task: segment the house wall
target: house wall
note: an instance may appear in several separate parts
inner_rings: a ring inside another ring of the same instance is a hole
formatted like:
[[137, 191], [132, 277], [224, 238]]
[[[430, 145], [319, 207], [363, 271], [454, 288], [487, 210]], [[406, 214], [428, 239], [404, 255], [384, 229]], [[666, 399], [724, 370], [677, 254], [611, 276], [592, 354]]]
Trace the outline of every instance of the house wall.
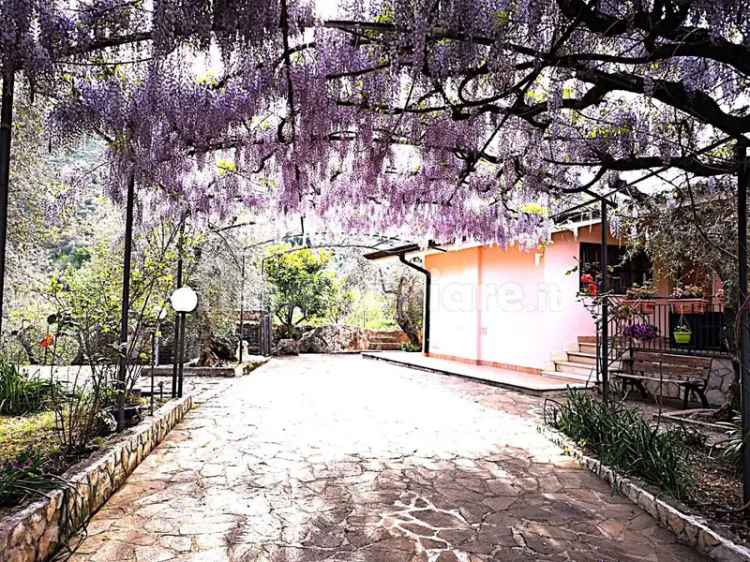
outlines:
[[[431, 323], [431, 355], [441, 356], [493, 364], [501, 367], [540, 370], [548, 366], [553, 355], [559, 354], [577, 342], [578, 336], [594, 336], [595, 332], [593, 321], [589, 313], [578, 300], [579, 277], [577, 273], [565, 274], [577, 266], [580, 242], [600, 242], [600, 228], [596, 225], [582, 228], [576, 232], [566, 231], [553, 234], [552, 243], [543, 250], [524, 252], [517, 247], [505, 248], [486, 246], [428, 255], [425, 264], [432, 274]], [[617, 240], [611, 239], [610, 243], [617, 244]]]
[[426, 263], [432, 274], [432, 287], [430, 307], [431, 320], [430, 347], [433, 352], [458, 358], [477, 359], [477, 311], [476, 296], [479, 283], [479, 247], [427, 257]]

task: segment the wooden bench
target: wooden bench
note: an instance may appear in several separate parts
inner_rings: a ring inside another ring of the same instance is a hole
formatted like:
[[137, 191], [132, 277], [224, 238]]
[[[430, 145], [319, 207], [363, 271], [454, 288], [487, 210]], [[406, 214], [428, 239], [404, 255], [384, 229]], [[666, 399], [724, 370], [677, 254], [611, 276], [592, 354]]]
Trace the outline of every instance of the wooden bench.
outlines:
[[643, 397], [649, 396], [649, 392], [645, 388], [644, 381], [674, 384], [684, 389], [684, 408], [688, 408], [689, 399], [691, 394], [700, 400], [703, 407], [710, 407], [705, 394], [711, 370], [712, 359], [707, 357], [700, 357], [666, 353], [638, 351], [634, 351], [631, 358], [621, 361], [625, 369], [613, 371], [613, 376], [620, 379], [626, 399], [633, 388], [637, 388]]

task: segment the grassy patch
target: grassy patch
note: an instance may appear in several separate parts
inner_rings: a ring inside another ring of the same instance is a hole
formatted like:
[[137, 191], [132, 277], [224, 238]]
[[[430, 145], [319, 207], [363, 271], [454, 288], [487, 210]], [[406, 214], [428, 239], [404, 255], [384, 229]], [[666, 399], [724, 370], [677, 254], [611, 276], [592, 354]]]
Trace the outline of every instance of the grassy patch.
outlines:
[[49, 470], [50, 460], [43, 451], [30, 447], [23, 451], [12, 461], [0, 463], [0, 507], [11, 507], [29, 497], [37, 497], [65, 484]]
[[55, 434], [55, 414], [51, 410], [37, 413], [20, 416], [0, 416], [0, 507], [9, 507], [17, 504], [27, 497], [33, 497], [60, 486], [61, 482], [55, 475], [64, 468], [59, 452], [59, 442]]
[[53, 412], [47, 411], [23, 416], [0, 416], [0, 464], [14, 459], [25, 450], [31, 447], [36, 450], [43, 451], [50, 455], [57, 453], [59, 443], [55, 437], [55, 416]]

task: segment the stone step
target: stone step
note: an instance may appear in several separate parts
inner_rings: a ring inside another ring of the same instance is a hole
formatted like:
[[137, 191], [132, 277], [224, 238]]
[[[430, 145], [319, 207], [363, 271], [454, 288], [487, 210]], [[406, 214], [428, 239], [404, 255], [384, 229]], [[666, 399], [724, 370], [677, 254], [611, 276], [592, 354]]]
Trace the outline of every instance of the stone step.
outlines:
[[567, 353], [567, 358], [569, 362], [584, 364], [589, 365], [596, 365], [596, 353], [583, 352], [579, 351], [571, 351]]
[[[596, 365], [591, 365], [579, 363], [560, 361], [554, 361], [555, 369], [548, 372], [554, 372], [572, 374], [588, 377], [590, 373], [594, 379], [595, 377], [596, 369]], [[622, 369], [622, 363], [619, 361], [614, 361], [609, 364], [609, 371], [613, 371]]]
[[579, 352], [582, 353], [592, 354], [596, 355], [596, 344], [594, 343], [579, 343], [578, 346]]
[[401, 351], [401, 343], [375, 343], [371, 341], [370, 342], [367, 350], [374, 351]]
[[595, 371], [595, 365], [591, 365], [585, 364], [566, 361], [558, 361], [554, 361], [555, 367], [555, 372], [562, 372], [576, 374], [587, 375], [594, 371]]
[[555, 371], [546, 370], [542, 372], [542, 376], [559, 380], [565, 382], [582, 384], [595, 382], [595, 375], [590, 376], [575, 373]]
[[[597, 346], [593, 343], [578, 343], [578, 349], [577, 353], [583, 353], [587, 354], [596, 355], [597, 351]], [[614, 354], [614, 348], [610, 347], [610, 354]]]

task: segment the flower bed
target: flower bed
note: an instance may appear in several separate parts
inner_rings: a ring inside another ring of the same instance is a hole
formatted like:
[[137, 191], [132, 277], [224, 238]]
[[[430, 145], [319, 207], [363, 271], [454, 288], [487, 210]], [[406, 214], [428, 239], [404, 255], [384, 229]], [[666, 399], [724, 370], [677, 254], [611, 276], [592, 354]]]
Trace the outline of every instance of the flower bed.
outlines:
[[[740, 484], [730, 456], [719, 454], [712, 448], [727, 441], [725, 432], [717, 432], [712, 436], [669, 423], [661, 414], [660, 408], [655, 412], [657, 423], [649, 423], [649, 407], [611, 403], [606, 405], [595, 397], [571, 394], [565, 403], [548, 402], [545, 406], [546, 433], [584, 466], [612, 485], [613, 490], [626, 497], [649, 513], [664, 527], [675, 533], [678, 539], [716, 560], [750, 561], [749, 536], [742, 511], [734, 508], [742, 503]], [[713, 437], [710, 447], [706, 441]]]
[[658, 521], [660, 525], [674, 533], [680, 541], [707, 555], [710, 559], [725, 562], [750, 562], [750, 549], [736, 543], [713, 530], [700, 518], [685, 513], [664, 499], [647, 490], [645, 486], [636, 479], [626, 477], [592, 457], [587, 455], [564, 435], [556, 431], [548, 430], [548, 436], [588, 470], [611, 485], [616, 492], [640, 507]]
[[69, 469], [61, 478], [67, 483], [65, 487], [48, 493], [46, 497], [24, 507], [0, 521], [0, 562], [41, 562], [45, 560], [90, 518], [123, 483], [131, 472], [183, 417], [193, 404], [192, 395], [169, 402], [144, 421], [122, 434], [107, 448], [97, 452], [90, 458]]

